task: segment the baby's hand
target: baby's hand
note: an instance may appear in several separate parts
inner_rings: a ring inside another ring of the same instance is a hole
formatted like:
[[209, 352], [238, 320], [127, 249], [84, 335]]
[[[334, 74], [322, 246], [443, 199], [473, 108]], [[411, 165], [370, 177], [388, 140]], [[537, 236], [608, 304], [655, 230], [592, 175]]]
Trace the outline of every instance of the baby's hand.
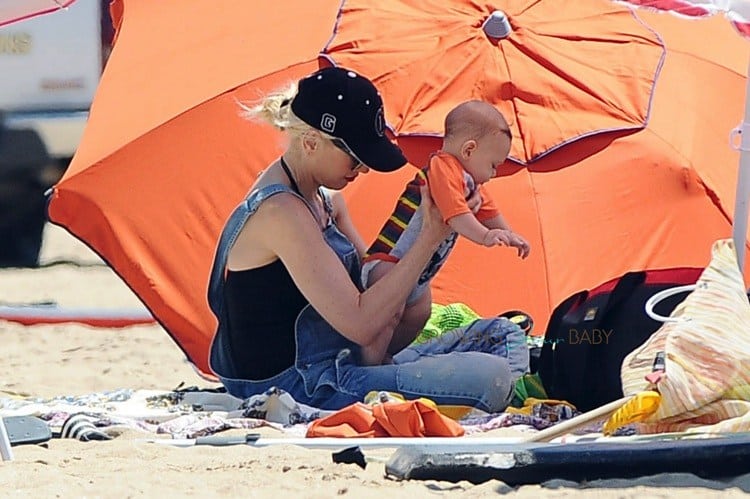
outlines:
[[510, 241], [508, 237], [509, 231], [498, 229], [490, 229], [485, 235], [482, 242], [483, 245], [488, 247], [500, 245], [503, 246], [510, 246]]
[[530, 246], [528, 242], [521, 236], [511, 231], [507, 231], [508, 233], [508, 244], [509, 246], [517, 248], [519, 258], [525, 259], [529, 255], [530, 251]]
[[483, 246], [509, 246], [517, 248], [518, 256], [524, 259], [530, 254], [530, 245], [523, 237], [510, 230], [492, 229], [488, 231], [483, 240]]

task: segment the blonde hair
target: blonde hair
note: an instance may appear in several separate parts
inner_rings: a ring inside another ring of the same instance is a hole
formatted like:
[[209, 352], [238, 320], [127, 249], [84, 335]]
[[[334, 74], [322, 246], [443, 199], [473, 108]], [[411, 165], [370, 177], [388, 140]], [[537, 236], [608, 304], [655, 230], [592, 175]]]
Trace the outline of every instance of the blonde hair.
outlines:
[[254, 103], [244, 102], [239, 102], [241, 117], [251, 121], [260, 121], [269, 124], [293, 137], [299, 137], [313, 130], [328, 138], [327, 134], [320, 132], [303, 121], [292, 112], [291, 103], [298, 90], [298, 85], [296, 81], [290, 83], [285, 87], [269, 93], [259, 101]]

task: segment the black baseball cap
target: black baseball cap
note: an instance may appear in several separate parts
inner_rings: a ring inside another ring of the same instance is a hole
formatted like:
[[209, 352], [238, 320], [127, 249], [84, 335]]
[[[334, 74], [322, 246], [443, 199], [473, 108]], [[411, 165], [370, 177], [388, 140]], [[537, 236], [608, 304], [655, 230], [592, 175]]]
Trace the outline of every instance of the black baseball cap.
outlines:
[[339, 139], [354, 156], [368, 167], [381, 172], [392, 172], [405, 165], [407, 161], [400, 149], [388, 139], [385, 133], [385, 126], [383, 102], [376, 88], [369, 79], [345, 68], [335, 67], [328, 67], [319, 70], [299, 81], [297, 94], [291, 102], [292, 112], [303, 121], [312, 127]]

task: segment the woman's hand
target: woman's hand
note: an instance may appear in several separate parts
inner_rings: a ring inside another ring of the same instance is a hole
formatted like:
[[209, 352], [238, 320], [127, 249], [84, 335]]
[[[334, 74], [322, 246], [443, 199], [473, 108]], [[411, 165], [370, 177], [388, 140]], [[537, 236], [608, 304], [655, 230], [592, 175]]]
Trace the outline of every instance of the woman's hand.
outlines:
[[436, 246], [446, 239], [451, 234], [451, 228], [443, 221], [443, 217], [434, 203], [430, 194], [427, 184], [421, 186], [421, 202], [419, 208], [422, 212], [423, 221], [422, 232], [429, 236], [434, 245]]

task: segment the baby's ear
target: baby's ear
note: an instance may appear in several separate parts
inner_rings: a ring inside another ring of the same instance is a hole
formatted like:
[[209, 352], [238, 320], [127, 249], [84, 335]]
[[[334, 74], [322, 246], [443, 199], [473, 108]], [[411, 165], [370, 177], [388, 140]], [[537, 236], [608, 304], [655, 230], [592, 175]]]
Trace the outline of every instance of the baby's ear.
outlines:
[[477, 147], [477, 142], [473, 139], [469, 139], [462, 144], [461, 151], [463, 157], [468, 158], [474, 153]]

